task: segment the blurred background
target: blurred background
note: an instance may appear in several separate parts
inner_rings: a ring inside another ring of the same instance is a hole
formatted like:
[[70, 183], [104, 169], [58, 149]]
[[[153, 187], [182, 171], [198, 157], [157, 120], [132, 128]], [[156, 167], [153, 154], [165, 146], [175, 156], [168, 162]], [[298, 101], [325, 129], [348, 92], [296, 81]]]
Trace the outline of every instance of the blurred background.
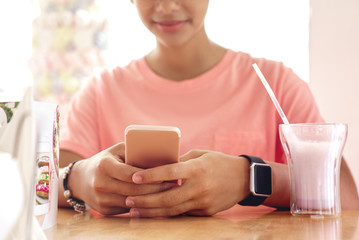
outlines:
[[[66, 115], [68, 103], [84, 82], [102, 68], [118, 65], [123, 66], [133, 59], [141, 58], [155, 46], [155, 39], [142, 25], [130, 0], [14, 0], [1, 2], [0, 11], [0, 25], [1, 29], [0, 48], [0, 101], [17, 101], [21, 99], [23, 87], [33, 85], [36, 100], [59, 104], [62, 118]], [[228, 48], [238, 51], [248, 52], [257, 57], [263, 57], [279, 61], [292, 68], [303, 80], [308, 81], [325, 118], [330, 122], [344, 122], [349, 124], [349, 136], [344, 152], [357, 183], [359, 186], [359, 149], [356, 142], [359, 138], [359, 113], [358, 108], [359, 96], [356, 92], [359, 88], [359, 0], [254, 0], [250, 1], [238, 0], [211, 0], [206, 21], [206, 29], [212, 40]]]

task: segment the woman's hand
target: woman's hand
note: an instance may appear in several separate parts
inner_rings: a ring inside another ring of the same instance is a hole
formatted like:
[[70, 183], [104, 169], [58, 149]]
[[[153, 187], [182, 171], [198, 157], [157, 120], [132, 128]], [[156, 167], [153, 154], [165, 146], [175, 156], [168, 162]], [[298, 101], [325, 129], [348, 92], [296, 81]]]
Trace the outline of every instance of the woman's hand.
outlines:
[[82, 200], [93, 209], [105, 215], [114, 214], [118, 214], [128, 212], [129, 208], [125, 205], [125, 200], [127, 196], [150, 194], [151, 193], [157, 193], [168, 189], [177, 184], [171, 183], [141, 184], [142, 185], [132, 183], [132, 175], [141, 169], [124, 164], [125, 154], [125, 143], [120, 143], [109, 148], [99, 153], [88, 159], [80, 161], [74, 165], [69, 176], [69, 189], [71, 189], [74, 197]]
[[144, 170], [138, 171], [132, 176], [132, 180], [139, 185], [172, 180], [182, 179], [183, 184], [162, 192], [138, 196], [129, 196], [126, 200], [126, 205], [131, 208], [130, 213], [132, 217], [145, 217], [172, 216], [184, 213], [195, 215], [212, 215], [220, 211], [230, 208], [249, 194], [249, 164], [246, 159], [216, 152], [193, 150], [182, 156], [179, 163], [172, 164]]

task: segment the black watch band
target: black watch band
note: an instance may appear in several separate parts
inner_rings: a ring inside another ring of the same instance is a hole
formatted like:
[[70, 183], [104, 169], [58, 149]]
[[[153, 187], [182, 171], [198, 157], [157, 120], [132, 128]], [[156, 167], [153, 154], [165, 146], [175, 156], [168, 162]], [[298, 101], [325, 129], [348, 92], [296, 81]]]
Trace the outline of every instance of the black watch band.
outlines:
[[[245, 155], [240, 155], [240, 157], [243, 157], [247, 159], [250, 163], [251, 168], [258, 163], [258, 167], [259, 166], [267, 168], [265, 176], [266, 179], [262, 179], [263, 176], [260, 176], [261, 179], [267, 181], [268, 188], [270, 188], [270, 191], [269, 189], [264, 192], [259, 193], [255, 193], [257, 186], [254, 185], [263, 184], [256, 181], [258, 180], [254, 180], [254, 183], [249, 183], [255, 186], [251, 187], [250, 188], [251, 192], [250, 193], [247, 197], [238, 203], [239, 205], [248, 206], [257, 206], [262, 204], [265, 200], [265, 199], [271, 195], [271, 171], [270, 166], [265, 163], [261, 158], [253, 156]], [[250, 171], [250, 175], [255, 174], [257, 173], [251, 169]], [[259, 176], [250, 176], [251, 180], [249, 181], [253, 181], [254, 177], [255, 178]]]
[[238, 203], [239, 205], [246, 206], [258, 206], [262, 204], [267, 197], [257, 196], [255, 196], [251, 193], [247, 196], [248, 197]]

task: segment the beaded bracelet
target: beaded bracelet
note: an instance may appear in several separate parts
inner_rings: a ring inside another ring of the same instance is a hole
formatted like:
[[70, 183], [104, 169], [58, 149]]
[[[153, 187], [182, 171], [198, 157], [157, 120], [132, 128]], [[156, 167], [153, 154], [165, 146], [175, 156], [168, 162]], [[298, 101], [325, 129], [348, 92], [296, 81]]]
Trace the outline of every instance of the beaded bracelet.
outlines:
[[69, 188], [68, 190], [68, 178], [70, 174], [72, 168], [76, 163], [78, 161], [76, 161], [71, 163], [66, 167], [64, 168], [63, 183], [64, 192], [64, 196], [69, 204], [69, 205], [73, 207], [76, 212], [82, 213], [86, 210], [86, 206], [84, 201], [78, 199], [72, 196], [72, 192]]

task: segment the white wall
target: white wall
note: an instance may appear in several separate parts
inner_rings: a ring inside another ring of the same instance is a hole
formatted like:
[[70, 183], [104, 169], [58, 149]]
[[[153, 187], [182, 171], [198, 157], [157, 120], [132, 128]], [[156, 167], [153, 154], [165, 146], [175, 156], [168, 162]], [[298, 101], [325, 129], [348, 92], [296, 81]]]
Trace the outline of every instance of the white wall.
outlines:
[[344, 151], [344, 155], [350, 167], [359, 189], [359, 0], [311, 0], [310, 42], [310, 84], [323, 115], [327, 121], [334, 122], [344, 122], [349, 124], [349, 132], [347, 142]]
[[18, 89], [32, 84], [32, 79], [30, 70], [28, 67], [28, 60], [31, 55], [32, 33], [32, 29], [31, 25], [32, 21], [33, 6], [29, 0], [14, 0], [10, 1], [2, 1], [0, 9], [0, 27], [1, 31], [0, 44], [0, 94], [2, 88], [4, 91], [0, 96], [0, 97], [4, 96], [6, 88], [6, 97], [13, 94], [8, 94], [8, 91], [15, 92], [16, 96], [16, 99], [22, 98], [22, 91], [18, 91]]

